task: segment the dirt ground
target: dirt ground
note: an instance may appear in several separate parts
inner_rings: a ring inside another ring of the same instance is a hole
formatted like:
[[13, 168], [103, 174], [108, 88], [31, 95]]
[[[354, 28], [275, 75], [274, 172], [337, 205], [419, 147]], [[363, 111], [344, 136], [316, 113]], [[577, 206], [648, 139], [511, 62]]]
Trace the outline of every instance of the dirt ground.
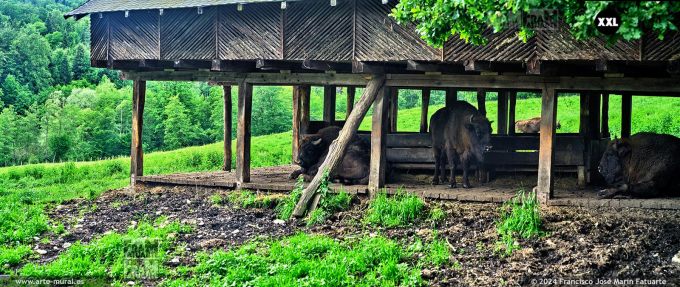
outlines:
[[327, 235], [337, 238], [345, 238], [377, 233], [407, 244], [419, 238], [426, 240], [436, 232], [438, 237], [445, 238], [453, 249], [451, 262], [459, 262], [459, 269], [452, 264], [443, 268], [423, 270], [423, 276], [433, 286], [478, 286], [575, 285], [562, 280], [592, 280], [593, 285], [600, 280], [665, 280], [667, 286], [680, 286], [680, 265], [671, 263], [671, 259], [680, 249], [680, 211], [620, 209], [542, 208], [544, 227], [549, 233], [543, 237], [520, 242], [523, 248], [507, 258], [493, 252], [497, 237], [495, 229], [499, 205], [436, 201], [428, 201], [429, 207], [440, 206], [447, 214], [446, 219], [436, 224], [424, 219], [408, 227], [389, 229], [366, 226], [360, 222], [367, 203], [355, 204], [351, 210], [335, 214], [323, 225], [307, 228], [300, 222], [274, 223], [276, 216], [272, 209], [246, 209], [212, 205], [209, 197], [216, 192], [226, 192], [212, 189], [180, 187], [154, 187], [142, 192], [135, 192], [129, 189], [109, 191], [94, 201], [77, 200], [64, 203], [50, 211], [50, 218], [63, 223], [69, 232], [67, 236], [54, 236], [48, 244], [39, 243], [40, 248], [49, 251], [38, 261], [49, 262], [70, 243], [80, 240], [86, 242], [108, 231], [125, 231], [127, 227], [144, 219], [152, 219], [162, 216], [195, 226], [193, 232], [179, 238], [180, 244], [185, 244], [190, 250], [180, 263], [192, 265], [195, 252], [216, 248], [227, 249], [258, 238], [274, 238], [292, 234], [300, 231]]

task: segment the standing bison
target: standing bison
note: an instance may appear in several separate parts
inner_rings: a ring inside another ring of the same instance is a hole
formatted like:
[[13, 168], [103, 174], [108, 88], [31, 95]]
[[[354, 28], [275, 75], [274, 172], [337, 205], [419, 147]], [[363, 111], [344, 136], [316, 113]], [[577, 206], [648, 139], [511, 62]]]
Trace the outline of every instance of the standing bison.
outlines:
[[[538, 133], [540, 130], [540, 124], [541, 118], [539, 117], [529, 119], [525, 120], [519, 120], [515, 122], [515, 130], [519, 131], [523, 133]], [[556, 129], [560, 129], [561, 125], [559, 121], [557, 121], [556, 124]]]
[[[295, 163], [301, 167], [289, 175], [292, 180], [302, 174], [306, 181], [311, 181], [313, 177], [317, 174], [319, 168], [328, 154], [330, 145], [339, 135], [341, 128], [336, 126], [330, 126], [319, 130], [318, 134], [309, 135], [303, 139], [299, 149], [299, 153]], [[370, 154], [370, 145], [359, 137], [355, 135], [348, 146], [344, 156], [340, 164], [330, 176], [330, 180], [343, 182], [349, 184], [367, 184], [369, 176]]]
[[664, 195], [680, 195], [680, 139], [671, 135], [648, 133], [638, 133], [627, 139], [615, 139], [610, 142], [598, 166], [598, 170], [604, 177], [610, 187], [597, 193], [602, 198], [611, 198], [618, 195], [646, 198]]
[[439, 184], [441, 175], [441, 182], [446, 182], [446, 166], [447, 160], [451, 170], [450, 173], [450, 187], [456, 187], [455, 172], [456, 164], [462, 164], [463, 172], [463, 188], [469, 188], [470, 184], [468, 178], [468, 170], [470, 162], [474, 160], [478, 163], [478, 166], [483, 163], [483, 153], [489, 149], [490, 135], [492, 131], [489, 120], [470, 104], [462, 101], [456, 101], [451, 106], [443, 108], [434, 113], [430, 120], [430, 133], [435, 162], [435, 171], [433, 180], [433, 184]]

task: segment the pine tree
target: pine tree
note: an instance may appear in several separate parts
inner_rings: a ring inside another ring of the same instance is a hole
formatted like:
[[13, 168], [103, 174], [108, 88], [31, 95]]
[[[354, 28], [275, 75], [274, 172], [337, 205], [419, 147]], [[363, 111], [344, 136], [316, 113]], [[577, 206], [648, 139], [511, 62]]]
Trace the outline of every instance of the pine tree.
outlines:
[[87, 49], [84, 44], [80, 44], [71, 49], [72, 53], [72, 57], [71, 57], [73, 77], [74, 80], [79, 80], [84, 79], [87, 74], [89, 73], [90, 69], [90, 57]]
[[69, 83], [72, 79], [71, 70], [71, 65], [67, 55], [66, 50], [60, 48], [53, 51], [51, 58], [51, 63], [50, 67], [52, 76], [55, 84], [60, 85], [65, 85]]
[[165, 108], [164, 113], [166, 118], [164, 122], [165, 129], [164, 138], [164, 147], [167, 149], [174, 149], [187, 146], [193, 142], [196, 137], [196, 126], [191, 121], [188, 115], [186, 107], [181, 102], [177, 96], [172, 96]]

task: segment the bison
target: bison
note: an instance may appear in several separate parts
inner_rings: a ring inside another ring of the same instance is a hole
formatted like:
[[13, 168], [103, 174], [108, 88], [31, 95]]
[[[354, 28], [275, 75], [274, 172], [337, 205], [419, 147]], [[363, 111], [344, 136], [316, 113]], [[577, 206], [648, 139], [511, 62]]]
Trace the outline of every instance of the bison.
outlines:
[[[317, 174], [319, 168], [328, 154], [330, 145], [339, 135], [341, 128], [336, 126], [330, 126], [320, 130], [317, 134], [310, 135], [304, 138], [300, 146], [298, 156], [295, 162], [301, 168], [289, 174], [292, 180], [302, 174], [305, 181], [311, 181], [313, 177]], [[355, 135], [348, 146], [341, 162], [334, 172], [330, 174], [330, 180], [342, 182], [349, 184], [367, 184], [369, 176], [370, 154], [370, 145], [362, 139]]]
[[[538, 133], [540, 130], [540, 124], [541, 118], [539, 117], [529, 119], [525, 120], [520, 120], [515, 122], [515, 129], [523, 133]], [[556, 129], [560, 129], [561, 125], [559, 121], [557, 121], [556, 124]]]
[[471, 187], [468, 178], [468, 170], [470, 162], [474, 160], [479, 164], [483, 163], [483, 156], [484, 152], [489, 150], [490, 135], [492, 131], [490, 121], [475, 108], [467, 102], [459, 101], [455, 101], [451, 106], [443, 108], [434, 113], [430, 120], [430, 133], [435, 162], [435, 171], [432, 183], [439, 184], [441, 175], [441, 182], [446, 182], [446, 167], [447, 159], [450, 169], [450, 188], [456, 187], [455, 172], [456, 164], [462, 164], [463, 172], [463, 187], [467, 188]]
[[637, 133], [629, 138], [615, 139], [609, 143], [599, 163], [598, 170], [603, 176], [609, 187], [597, 193], [602, 198], [610, 198], [617, 196], [648, 198], [663, 195], [670, 195], [675, 196], [680, 195], [680, 139], [672, 135], [649, 133]]

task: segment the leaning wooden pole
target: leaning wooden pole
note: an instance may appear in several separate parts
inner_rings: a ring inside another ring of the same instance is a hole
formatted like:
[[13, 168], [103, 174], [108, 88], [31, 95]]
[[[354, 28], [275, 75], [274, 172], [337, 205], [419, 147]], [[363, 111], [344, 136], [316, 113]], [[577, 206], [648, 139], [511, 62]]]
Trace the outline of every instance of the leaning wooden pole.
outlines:
[[361, 97], [350, 114], [337, 139], [330, 145], [328, 155], [324, 160], [317, 173], [313, 179], [303, 192], [293, 212], [293, 216], [300, 217], [304, 215], [311, 199], [312, 199], [321, 183], [322, 178], [324, 171], [332, 172], [340, 163], [348, 145], [355, 134], [360, 124], [385, 82], [385, 75], [374, 75], [365, 88]]

